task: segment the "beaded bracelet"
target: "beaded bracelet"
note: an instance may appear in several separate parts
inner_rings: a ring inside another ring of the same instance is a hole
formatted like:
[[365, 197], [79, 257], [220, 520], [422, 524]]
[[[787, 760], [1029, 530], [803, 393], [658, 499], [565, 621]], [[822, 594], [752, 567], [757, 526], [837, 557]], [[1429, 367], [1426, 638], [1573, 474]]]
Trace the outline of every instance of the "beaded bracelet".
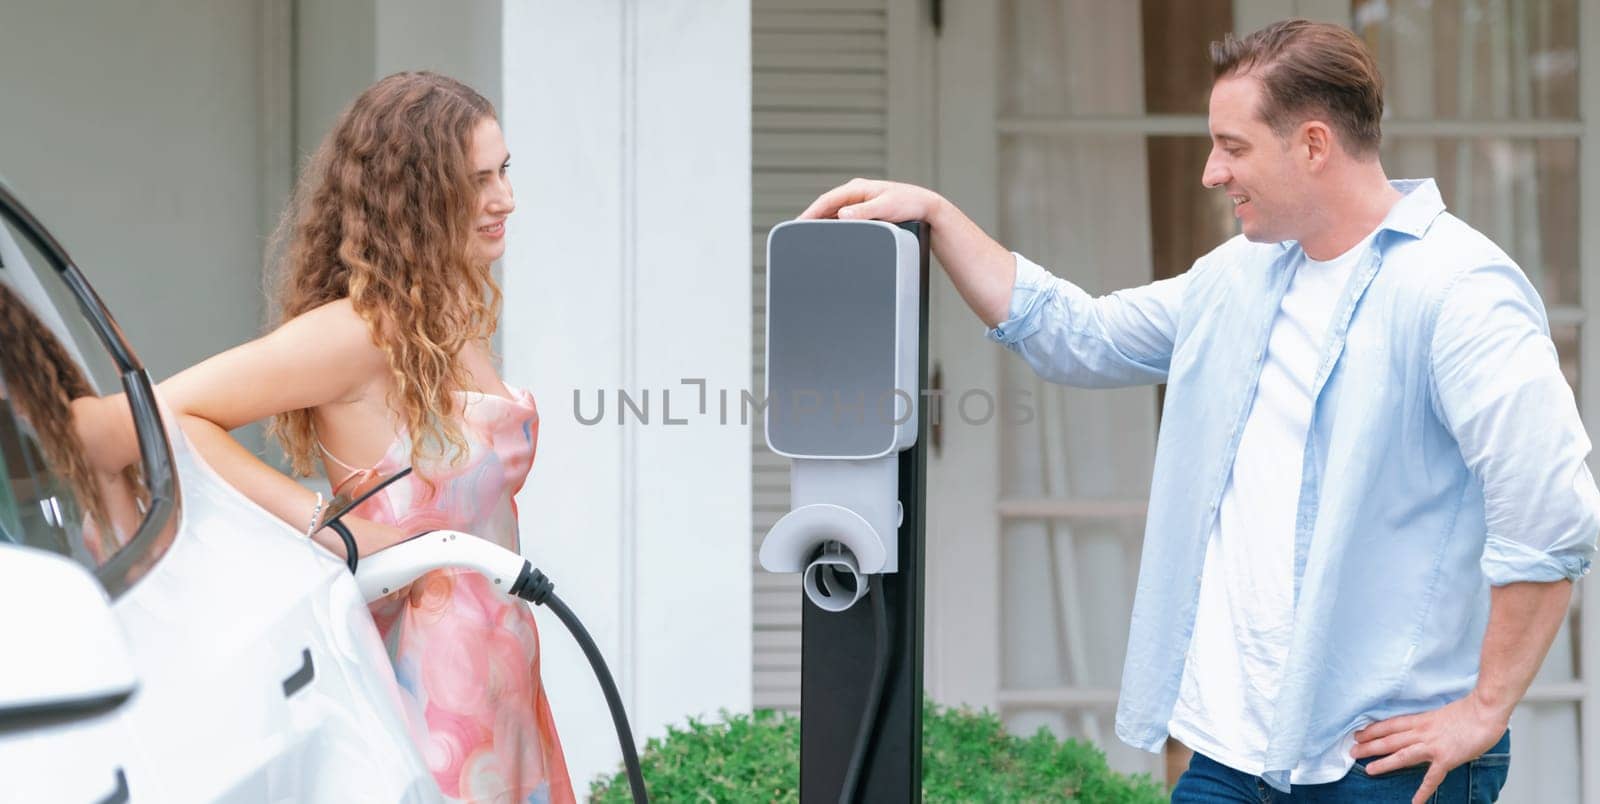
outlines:
[[309, 540], [314, 533], [318, 530], [321, 524], [320, 520], [324, 504], [324, 499], [321, 492], [317, 492], [317, 498], [314, 510], [306, 531], [306, 536]]

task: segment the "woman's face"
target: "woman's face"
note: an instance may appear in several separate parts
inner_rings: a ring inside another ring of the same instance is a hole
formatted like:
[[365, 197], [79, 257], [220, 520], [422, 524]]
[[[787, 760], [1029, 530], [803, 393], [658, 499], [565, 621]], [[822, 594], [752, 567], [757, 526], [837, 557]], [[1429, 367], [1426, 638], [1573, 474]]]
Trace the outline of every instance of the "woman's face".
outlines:
[[469, 247], [469, 256], [474, 263], [487, 264], [499, 259], [504, 252], [505, 220], [516, 206], [508, 176], [509, 156], [500, 127], [495, 119], [485, 119], [478, 124], [472, 134], [469, 155], [477, 188], [477, 195], [473, 224], [474, 228]]

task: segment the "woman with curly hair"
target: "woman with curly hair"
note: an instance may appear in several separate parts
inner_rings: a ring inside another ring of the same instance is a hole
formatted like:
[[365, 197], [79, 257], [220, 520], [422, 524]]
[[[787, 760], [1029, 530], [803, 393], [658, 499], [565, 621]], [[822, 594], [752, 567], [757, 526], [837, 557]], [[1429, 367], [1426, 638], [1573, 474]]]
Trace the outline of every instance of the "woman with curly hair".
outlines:
[[[388, 76], [365, 91], [341, 117], [301, 177], [294, 203], [279, 229], [278, 325], [265, 336], [200, 363], [162, 384], [161, 393], [202, 455], [222, 476], [268, 510], [342, 556], [341, 542], [321, 527], [321, 497], [242, 448], [227, 431], [268, 417], [296, 475], [323, 469], [339, 498], [355, 497], [407, 465], [416, 471], [375, 494], [345, 519], [364, 555], [429, 529], [459, 529], [519, 550], [515, 495], [534, 461], [538, 419], [533, 397], [498, 378], [489, 348], [501, 301], [489, 267], [504, 251], [505, 220], [514, 208], [505, 144], [491, 103], [460, 82], [423, 71]], [[497, 591], [481, 574], [448, 569], [434, 571], [372, 604], [413, 723], [425, 726], [421, 751], [445, 796], [468, 801], [565, 802], [575, 800], [548, 702], [539, 677], [539, 637], [528, 605]]]

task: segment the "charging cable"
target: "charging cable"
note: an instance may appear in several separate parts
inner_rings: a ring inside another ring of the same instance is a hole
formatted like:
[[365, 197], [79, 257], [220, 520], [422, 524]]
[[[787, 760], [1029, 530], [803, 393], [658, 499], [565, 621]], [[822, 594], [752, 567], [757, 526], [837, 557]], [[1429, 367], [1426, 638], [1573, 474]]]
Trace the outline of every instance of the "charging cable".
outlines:
[[356, 573], [359, 560], [357, 545], [352, 532], [343, 522], [341, 518], [381, 490], [412, 472], [412, 468], [408, 466], [392, 475], [357, 497], [337, 513], [325, 518], [322, 527], [333, 530], [340, 537], [346, 552], [346, 565], [352, 574]]
[[430, 570], [453, 566], [476, 570], [509, 594], [536, 605], [545, 605], [558, 617], [581, 647], [602, 689], [615, 726], [634, 803], [647, 804], [649, 800], [633, 737], [617, 686], [593, 638], [572, 611], [554, 592], [554, 582], [521, 555], [479, 538], [449, 530], [426, 531], [368, 556], [357, 574], [356, 545], [348, 527], [338, 520], [379, 490], [412, 471], [407, 467], [358, 497], [338, 513], [328, 518], [324, 525], [338, 532], [346, 547], [349, 566], [365, 599], [371, 600], [404, 586]]
[[889, 674], [890, 646], [888, 622], [881, 575], [873, 574], [868, 576], [869, 591], [868, 596], [872, 601], [876, 647], [873, 682], [863, 712], [855, 744], [840, 793], [840, 804], [852, 804], [861, 801], [861, 786], [865, 777], [864, 772], [875, 744], [881, 706]]
[[648, 797], [632, 734], [618, 690], [600, 651], [590, 635], [576, 616], [553, 591], [554, 583], [541, 571], [525, 562], [522, 574], [510, 589], [510, 593], [537, 605], [546, 605], [564, 624], [583, 650], [600, 684], [612, 717], [622, 752], [633, 800], [638, 804], [647, 804]]

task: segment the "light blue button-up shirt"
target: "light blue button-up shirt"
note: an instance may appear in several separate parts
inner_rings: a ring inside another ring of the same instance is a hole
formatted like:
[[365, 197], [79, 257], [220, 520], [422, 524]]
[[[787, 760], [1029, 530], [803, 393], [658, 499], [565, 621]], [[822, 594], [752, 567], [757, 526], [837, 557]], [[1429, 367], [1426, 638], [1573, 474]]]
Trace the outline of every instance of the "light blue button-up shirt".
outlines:
[[[1600, 531], [1600, 496], [1585, 462], [1591, 446], [1558, 363], [1541, 299], [1516, 264], [1487, 238], [1447, 212], [1433, 181], [1394, 182], [1404, 195], [1385, 219], [1336, 306], [1312, 390], [1313, 408], [1303, 460], [1294, 539], [1294, 631], [1269, 732], [1264, 779], [1287, 792], [1292, 767], [1370, 722], [1439, 707], [1468, 693], [1475, 683], [1492, 584], [1575, 579], [1586, 572]], [[1115, 728], [1122, 741], [1149, 751], [1160, 751], [1178, 693], [1195, 617], [1205, 550], [1262, 369], [1271, 327], [1300, 256], [1298, 243], [1257, 244], [1240, 236], [1202, 257], [1182, 276], [1096, 298], [1019, 256], [1009, 316], [988, 335], [1023, 357], [1044, 379], [1076, 386], [1107, 387], [1167, 382], [1140, 570]]]

